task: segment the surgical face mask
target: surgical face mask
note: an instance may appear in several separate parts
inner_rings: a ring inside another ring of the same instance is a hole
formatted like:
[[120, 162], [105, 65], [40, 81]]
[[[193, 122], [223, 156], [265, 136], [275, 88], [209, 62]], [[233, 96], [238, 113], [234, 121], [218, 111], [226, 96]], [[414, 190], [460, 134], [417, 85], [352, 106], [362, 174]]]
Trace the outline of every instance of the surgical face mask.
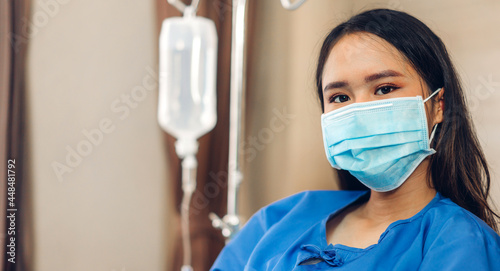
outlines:
[[370, 189], [381, 192], [390, 191], [400, 187], [426, 157], [435, 153], [434, 149], [430, 148], [430, 142], [437, 126], [435, 125], [429, 139], [427, 121], [424, 103], [440, 91], [441, 87], [424, 101], [421, 96], [396, 98], [360, 103], [354, 103], [322, 115], [321, 120], [324, 144], [327, 158], [332, 167], [348, 171]]

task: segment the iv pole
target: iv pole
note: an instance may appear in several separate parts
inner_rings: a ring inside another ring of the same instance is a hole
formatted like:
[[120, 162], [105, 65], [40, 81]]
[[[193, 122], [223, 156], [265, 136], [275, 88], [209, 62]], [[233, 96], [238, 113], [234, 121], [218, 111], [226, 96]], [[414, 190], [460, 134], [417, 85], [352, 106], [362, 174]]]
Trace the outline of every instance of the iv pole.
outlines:
[[[221, 220], [215, 213], [210, 213], [209, 216], [214, 227], [222, 230], [223, 236], [227, 238], [226, 241], [229, 241], [239, 229], [241, 221], [238, 215], [238, 203], [237, 199], [239, 188], [243, 178], [240, 165], [240, 156], [239, 149], [242, 131], [243, 114], [244, 110], [245, 76], [244, 55], [245, 46], [246, 0], [233, 0], [232, 21], [231, 66], [230, 105], [229, 141], [228, 180], [227, 213]], [[294, 10], [301, 6], [306, 0], [298, 0], [293, 3], [289, 0], [281, 0], [282, 6], [288, 10]]]
[[227, 213], [221, 220], [215, 213], [210, 213], [209, 216], [212, 221], [213, 226], [222, 230], [222, 234], [228, 240], [239, 230], [240, 224], [240, 219], [238, 215], [238, 205], [237, 196], [240, 184], [243, 178], [240, 165], [240, 154], [239, 149], [241, 138], [244, 107], [244, 103], [245, 69], [244, 62], [246, 10], [246, 0], [233, 0], [232, 9], [231, 73], [230, 92], [230, 111], [229, 134], [228, 180]]

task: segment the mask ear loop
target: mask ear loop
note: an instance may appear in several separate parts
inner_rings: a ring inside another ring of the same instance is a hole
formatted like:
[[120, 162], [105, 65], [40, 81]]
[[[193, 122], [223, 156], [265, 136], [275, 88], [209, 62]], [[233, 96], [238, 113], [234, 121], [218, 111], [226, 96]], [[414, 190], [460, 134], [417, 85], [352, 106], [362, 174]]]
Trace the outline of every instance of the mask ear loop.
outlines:
[[[440, 124], [438, 123], [434, 125], [429, 139], [429, 145], [430, 145], [434, 137], [435, 133], [437, 129], [437, 126]], [[439, 91], [443, 88], [440, 88], [435, 91], [428, 97], [423, 101], [424, 103], [426, 102], [438, 93], [439, 93]]]
[[429, 147], [434, 137], [436, 131], [439, 124], [438, 122], [437, 124], [435, 124], [432, 130], [429, 140]]
[[439, 91], [443, 88], [440, 88], [435, 91], [428, 97], [423, 101], [424, 103], [427, 102], [427, 101], [438, 93], [439, 93]]

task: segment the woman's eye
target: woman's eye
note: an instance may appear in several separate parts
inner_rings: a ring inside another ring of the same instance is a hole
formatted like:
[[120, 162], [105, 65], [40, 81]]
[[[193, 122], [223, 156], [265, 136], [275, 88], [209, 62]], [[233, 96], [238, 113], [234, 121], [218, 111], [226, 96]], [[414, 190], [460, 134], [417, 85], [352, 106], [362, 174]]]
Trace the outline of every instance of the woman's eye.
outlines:
[[382, 95], [387, 94], [395, 90], [396, 88], [397, 87], [387, 86], [383, 86], [385, 87], [381, 87], [376, 90], [375, 94], [378, 95]]
[[346, 102], [350, 100], [349, 96], [345, 95], [339, 95], [335, 96], [331, 98], [331, 102], [336, 103], [341, 103]]

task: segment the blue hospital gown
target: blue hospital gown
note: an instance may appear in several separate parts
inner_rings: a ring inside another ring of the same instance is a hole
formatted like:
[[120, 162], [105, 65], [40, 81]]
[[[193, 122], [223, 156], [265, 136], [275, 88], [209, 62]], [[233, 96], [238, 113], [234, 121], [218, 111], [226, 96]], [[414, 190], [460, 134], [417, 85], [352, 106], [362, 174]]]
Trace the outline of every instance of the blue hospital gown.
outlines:
[[434, 270], [444, 271], [449, 270], [500, 270], [500, 237], [482, 220], [438, 193], [428, 205], [411, 218], [393, 222], [379, 238], [378, 243], [363, 249], [345, 246], [340, 244], [327, 244], [326, 235], [326, 222], [334, 215], [359, 199], [367, 200], [369, 191], [307, 191], [285, 198], [259, 210], [225, 248], [221, 252], [211, 270], [233, 271], [296, 270]]

